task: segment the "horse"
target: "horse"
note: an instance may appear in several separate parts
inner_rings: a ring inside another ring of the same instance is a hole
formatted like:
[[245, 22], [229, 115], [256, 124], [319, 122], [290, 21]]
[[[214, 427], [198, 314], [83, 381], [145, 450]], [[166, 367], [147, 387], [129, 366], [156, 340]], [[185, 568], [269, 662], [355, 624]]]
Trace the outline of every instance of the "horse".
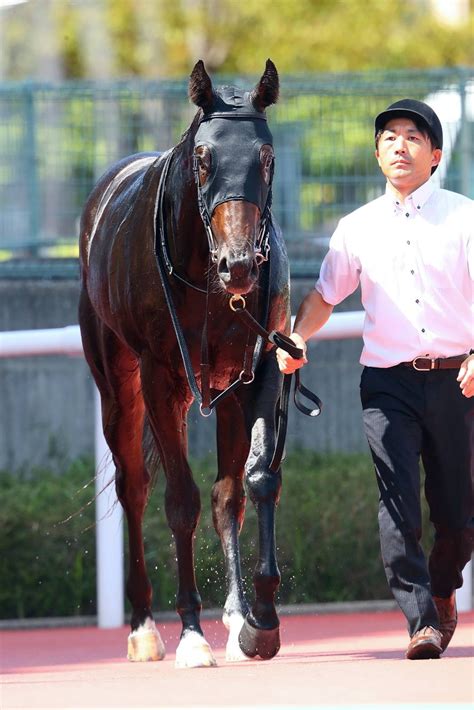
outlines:
[[[274, 601], [281, 577], [276, 558], [275, 513], [281, 490], [281, 466], [270, 466], [276, 438], [276, 415], [282, 379], [274, 356], [274, 347], [238, 316], [244, 309], [262, 329], [288, 331], [290, 325], [288, 260], [282, 235], [271, 211], [274, 150], [265, 110], [279, 99], [279, 76], [270, 58], [258, 83], [248, 92], [232, 86], [214, 87], [201, 59], [189, 75], [189, 96], [198, 111], [177, 144], [170, 151], [133, 154], [114, 164], [97, 182], [83, 208], [80, 231], [81, 290], [79, 320], [85, 357], [100, 393], [103, 430], [115, 464], [115, 487], [128, 524], [130, 561], [125, 591], [132, 606], [127, 656], [130, 661], [161, 660], [166, 650], [152, 615], [152, 591], [145, 564], [142, 518], [158, 466], [165, 470], [165, 514], [175, 542], [178, 578], [176, 608], [183, 624], [176, 655], [177, 668], [214, 666], [217, 662], [200, 626], [201, 599], [195, 580], [193, 541], [200, 514], [200, 495], [187, 459], [187, 413], [196, 398], [204, 415], [216, 412], [217, 474], [212, 490], [213, 524], [222, 544], [226, 573], [226, 598], [222, 617], [228, 633], [226, 660], [271, 659], [280, 649], [279, 621]], [[258, 557], [253, 576], [254, 602], [247, 602], [242, 580], [239, 539], [248, 494], [258, 515]]]

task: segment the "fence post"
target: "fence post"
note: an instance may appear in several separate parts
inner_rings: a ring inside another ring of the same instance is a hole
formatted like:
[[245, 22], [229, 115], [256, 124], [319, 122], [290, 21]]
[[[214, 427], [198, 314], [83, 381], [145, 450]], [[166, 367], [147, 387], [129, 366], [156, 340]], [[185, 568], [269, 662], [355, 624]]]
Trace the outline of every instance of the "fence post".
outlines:
[[36, 135], [36, 129], [37, 125], [36, 114], [34, 90], [33, 84], [30, 84], [27, 89], [25, 104], [25, 116], [26, 120], [25, 141], [25, 148], [24, 153], [26, 161], [26, 172], [28, 183], [29, 217], [29, 229], [30, 233], [27, 237], [28, 249], [32, 256], [37, 255], [40, 247], [40, 200], [38, 176], [38, 159]]
[[97, 616], [99, 628], [115, 628], [124, 625], [124, 585], [123, 524], [122, 508], [116, 497], [115, 484], [107, 485], [114, 477], [115, 467], [102, 432], [102, 426], [100, 396], [98, 391], [95, 387], [95, 450], [96, 472], [96, 525], [97, 585]]

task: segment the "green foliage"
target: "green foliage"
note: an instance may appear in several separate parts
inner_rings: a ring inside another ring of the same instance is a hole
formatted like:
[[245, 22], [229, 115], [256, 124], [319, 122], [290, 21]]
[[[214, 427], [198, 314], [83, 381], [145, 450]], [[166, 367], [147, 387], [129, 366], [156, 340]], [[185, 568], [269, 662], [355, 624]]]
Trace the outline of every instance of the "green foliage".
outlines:
[[436, 13], [435, 3], [395, 0], [391, 2], [380, 0], [248, 0], [243, 3], [232, 0], [99, 0], [84, 2], [31, 0], [30, 2], [2, 9], [4, 64], [8, 78], [109, 78], [122, 76], [171, 77], [187, 75], [197, 58], [203, 58], [210, 70], [226, 73], [257, 73], [269, 55], [284, 74], [375, 69], [446, 67], [472, 64], [472, 26], [474, 11], [472, 4], [466, 15], [452, 24]]
[[[81, 615], [95, 613], [95, 542], [94, 531], [90, 526], [94, 519], [93, 505], [81, 512], [77, 512], [90, 500], [91, 492], [83, 487], [91, 477], [91, 465], [79, 460], [62, 474], [44, 470], [14, 474], [0, 472], [0, 486], [2, 501], [0, 509], [0, 617], [8, 618]], [[78, 514], [65, 523], [61, 522], [74, 513]]]
[[[377, 527], [377, 490], [370, 460], [364, 455], [320, 455], [309, 452], [290, 455], [284, 466], [282, 495], [277, 514], [277, 554], [282, 577], [278, 603], [322, 602], [388, 598], [389, 594], [380, 560]], [[3, 503], [0, 512], [0, 618], [18, 618], [95, 614], [95, 557], [94, 506], [88, 504], [94, 497], [93, 485], [86, 487], [93, 475], [91, 461], [78, 461], [61, 474], [41, 470], [18, 474], [0, 473], [0, 485]], [[150, 499], [144, 523], [146, 560], [154, 591], [154, 607], [160, 610], [174, 609], [176, 588], [176, 568], [174, 543], [165, 519], [163, 504], [164, 483], [161, 475]], [[194, 463], [195, 479], [202, 493], [202, 515], [196, 539], [196, 576], [205, 607], [221, 607], [225, 601], [224, 568], [220, 543], [213, 529], [210, 502], [215, 462], [208, 460]], [[255, 509], [249, 503], [241, 540], [242, 564], [248, 595], [252, 598], [251, 580], [257, 552], [257, 527]]]
[[278, 517], [278, 530], [279, 558], [284, 578], [282, 593], [288, 588], [288, 602], [321, 602], [384, 598], [389, 595], [380, 559], [377, 526], [377, 491], [371, 463], [366, 456], [336, 455], [323, 456], [313, 453], [304, 453], [291, 458], [284, 470], [284, 489]]

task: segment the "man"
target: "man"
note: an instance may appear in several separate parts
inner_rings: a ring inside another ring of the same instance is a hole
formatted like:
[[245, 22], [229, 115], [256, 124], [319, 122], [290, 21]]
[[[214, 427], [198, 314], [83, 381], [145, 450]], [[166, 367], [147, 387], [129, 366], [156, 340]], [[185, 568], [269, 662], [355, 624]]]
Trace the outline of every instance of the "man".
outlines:
[[[387, 181], [385, 194], [343, 218], [334, 233], [315, 288], [301, 303], [291, 338], [306, 354], [298, 361], [279, 349], [276, 354], [281, 371], [289, 374], [307, 362], [305, 341], [325, 324], [335, 306], [360, 286], [365, 316], [361, 362], [364, 366], [360, 388], [364, 426], [375, 468], [379, 491], [379, 526], [382, 557], [389, 586], [406, 617], [410, 636], [407, 659], [438, 658], [448, 645], [457, 623], [455, 592], [462, 584], [462, 571], [473, 549], [474, 350], [473, 292], [474, 288], [474, 203], [466, 197], [435, 187], [430, 178], [441, 160], [443, 136], [440, 121], [431, 107], [420, 101], [404, 99], [393, 104], [375, 118], [375, 156]], [[435, 530], [435, 542], [427, 563], [419, 542], [421, 534], [419, 466], [420, 455], [425, 469], [425, 492]]]

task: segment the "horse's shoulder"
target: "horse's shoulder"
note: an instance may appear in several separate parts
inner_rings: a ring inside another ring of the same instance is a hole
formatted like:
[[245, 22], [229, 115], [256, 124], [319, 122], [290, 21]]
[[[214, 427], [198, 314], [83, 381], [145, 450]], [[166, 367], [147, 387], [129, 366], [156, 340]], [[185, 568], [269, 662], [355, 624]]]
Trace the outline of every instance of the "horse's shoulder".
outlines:
[[114, 194], [133, 177], [146, 172], [150, 166], [154, 164], [160, 157], [162, 153], [156, 152], [143, 152], [130, 155], [123, 158], [111, 165], [101, 176], [95, 184], [89, 196], [84, 208], [83, 214], [93, 216], [102, 204], [108, 203]]
[[108, 168], [106, 172], [102, 176], [99, 181], [107, 183], [121, 175], [131, 174], [140, 171], [145, 170], [159, 159], [162, 154], [159, 152], [141, 152], [127, 156], [118, 161]]

